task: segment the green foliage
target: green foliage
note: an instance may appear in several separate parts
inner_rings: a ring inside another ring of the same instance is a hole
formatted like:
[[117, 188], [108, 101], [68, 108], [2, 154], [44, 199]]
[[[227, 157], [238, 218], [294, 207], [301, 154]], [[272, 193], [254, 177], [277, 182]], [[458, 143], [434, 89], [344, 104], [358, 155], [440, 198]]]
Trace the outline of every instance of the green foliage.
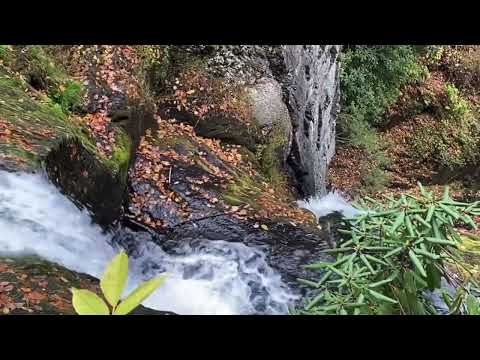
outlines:
[[149, 87], [156, 92], [160, 91], [163, 89], [165, 81], [169, 75], [171, 68], [172, 58], [171, 60], [170, 46], [149, 45], [147, 46], [138, 46], [138, 53], [143, 61], [143, 65]]
[[[398, 199], [389, 198], [386, 205], [367, 197], [361, 203], [356, 205], [362, 213], [356, 217], [345, 220], [345, 227], [339, 230], [342, 236], [339, 246], [324, 252], [336, 256], [334, 262], [319, 262], [304, 266], [308, 269], [322, 271], [319, 279], [309, 280], [298, 279], [305, 285], [313, 288], [316, 293], [306, 304], [305, 308], [295, 313], [306, 314], [437, 314], [425, 292], [440, 289], [441, 276], [447, 277], [446, 265], [451, 262], [459, 264], [457, 245], [462, 241], [454, 227], [460, 223], [476, 228], [472, 217], [480, 215], [480, 202], [470, 204], [451, 200], [447, 186], [442, 198], [436, 198], [419, 184], [421, 194], [419, 198], [404, 194]], [[466, 306], [474, 313], [478, 308], [466, 294], [459, 300], [459, 311], [464, 311]], [[470, 283], [461, 287], [467, 294], [471, 294]]]
[[347, 113], [340, 114], [339, 122], [344, 124], [344, 129], [347, 128], [347, 132], [343, 131], [338, 141], [356, 147], [364, 149], [370, 154], [373, 154], [380, 150], [380, 144], [376, 130], [367, 122], [360, 118]]
[[418, 50], [421, 54], [427, 63], [428, 64], [434, 65], [438, 63], [442, 58], [445, 52], [446, 46], [438, 45], [428, 45], [426, 46], [422, 46], [418, 47]]
[[390, 179], [388, 175], [385, 171], [380, 168], [376, 167], [367, 173], [362, 177], [362, 183], [364, 192], [372, 193], [379, 192], [389, 183]]
[[0, 45], [0, 61], [6, 61], [9, 59], [11, 52], [11, 46], [9, 45]]
[[436, 125], [420, 128], [411, 140], [414, 147], [414, 155], [421, 160], [433, 159], [439, 165], [451, 169], [460, 168], [478, 159], [478, 147], [480, 144], [480, 129], [478, 123], [476, 122], [474, 113], [470, 107], [469, 102], [461, 97], [457, 88], [453, 85], [447, 83], [445, 90], [447, 97], [447, 103], [443, 109], [438, 109], [438, 119]]
[[59, 104], [64, 112], [68, 112], [77, 110], [80, 106], [82, 101], [83, 89], [82, 85], [76, 81], [67, 81], [65, 85], [59, 86], [59, 88], [55, 90], [51, 96], [55, 103]]
[[100, 281], [100, 286], [104, 296], [111, 308], [111, 310], [102, 298], [88, 290], [72, 289], [72, 303], [76, 312], [80, 315], [125, 315], [129, 313], [137, 307], [165, 281], [165, 274], [145, 282], [132, 292], [129, 296], [119, 303], [121, 295], [127, 282], [128, 272], [128, 257], [123, 251], [115, 257], [107, 267]]
[[84, 290], [72, 288], [72, 295], [73, 293], [72, 302], [73, 306], [76, 312], [81, 315], [109, 315], [110, 313], [109, 309], [105, 302], [96, 294], [88, 290]]
[[14, 55], [10, 56], [14, 59], [10, 67], [21, 74], [26, 81], [37, 90], [45, 92], [52, 101], [60, 106], [65, 113], [79, 109], [82, 101], [83, 87], [79, 82], [70, 79], [62, 67], [49, 56], [45, 51], [44, 46], [34, 45], [26, 46], [13, 46]]
[[121, 253], [114, 258], [108, 266], [104, 273], [100, 282], [100, 286], [105, 298], [113, 309], [116, 307], [120, 298], [123, 289], [127, 281], [128, 273], [128, 258], [125, 253]]
[[[343, 55], [341, 65], [341, 112], [338, 118], [338, 142], [365, 150], [372, 163], [379, 164], [385, 156], [383, 152], [383, 145], [379, 139], [375, 127], [384, 124], [384, 114], [388, 107], [396, 102], [401, 93], [401, 89], [404, 85], [416, 82], [423, 78], [427, 73], [427, 69], [418, 62], [419, 50], [414, 46], [359, 46], [347, 50]], [[379, 190], [389, 181], [381, 167], [375, 170], [364, 175], [367, 187]]]
[[[349, 114], [351, 118], [371, 124], [382, 124], [382, 116], [386, 109], [396, 101], [400, 94], [401, 86], [420, 80], [426, 73], [426, 69], [418, 63], [416, 50], [411, 46], [374, 46], [370, 47], [363, 47], [347, 50], [342, 59], [341, 83], [342, 93], [342, 103], [343, 113]], [[341, 124], [345, 127], [349, 124]]]
[[283, 181], [281, 170], [283, 160], [282, 159], [288, 141], [285, 128], [280, 124], [275, 124], [273, 130], [269, 133], [267, 143], [262, 145], [257, 146], [256, 158], [260, 164], [263, 172], [269, 181], [273, 186], [280, 185]]
[[460, 95], [458, 89], [454, 86], [456, 85], [448, 84], [445, 87], [445, 88], [449, 103], [446, 108], [447, 110], [451, 110], [452, 114], [457, 118], [461, 119], [468, 115], [470, 110], [468, 101], [464, 100]]
[[53, 91], [57, 90], [59, 85], [64, 83], [68, 77], [66, 75], [45, 53], [42, 46], [36, 45], [30, 45], [26, 46], [15, 46], [15, 65], [12, 64], [15, 69], [24, 75], [27, 82], [34, 85], [39, 90], [44, 90], [49, 94]]

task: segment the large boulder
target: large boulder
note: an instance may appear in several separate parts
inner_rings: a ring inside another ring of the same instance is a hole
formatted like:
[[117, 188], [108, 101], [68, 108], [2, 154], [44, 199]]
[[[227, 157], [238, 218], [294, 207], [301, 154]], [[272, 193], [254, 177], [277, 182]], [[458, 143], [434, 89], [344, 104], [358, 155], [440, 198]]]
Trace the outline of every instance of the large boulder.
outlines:
[[281, 171], [290, 153], [292, 138], [292, 128], [291, 121], [288, 109], [286, 105], [283, 101], [283, 94], [281, 85], [274, 79], [270, 77], [266, 77], [257, 81], [256, 84], [248, 88], [248, 91], [252, 108], [252, 116], [255, 124], [259, 126], [264, 136], [265, 141], [263, 142], [260, 154], [261, 163], [265, 174], [271, 178], [274, 177], [276, 172]]

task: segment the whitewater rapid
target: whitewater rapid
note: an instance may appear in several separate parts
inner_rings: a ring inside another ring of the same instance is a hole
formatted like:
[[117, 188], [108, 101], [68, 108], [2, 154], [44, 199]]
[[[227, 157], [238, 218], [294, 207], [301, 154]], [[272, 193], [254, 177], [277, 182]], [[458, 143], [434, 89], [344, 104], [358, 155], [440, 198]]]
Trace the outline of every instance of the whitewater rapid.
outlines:
[[332, 213], [337, 212], [343, 216], [348, 218], [356, 216], [361, 212], [355, 208], [347, 202], [340, 192], [336, 191], [333, 191], [324, 196], [317, 196], [311, 197], [307, 199], [297, 201], [298, 206], [307, 210], [313, 213], [316, 217], [317, 221], [322, 217], [326, 216]]
[[[126, 295], [142, 281], [147, 280], [163, 272], [170, 273], [167, 282], [142, 304], [153, 309], [181, 314], [286, 314], [296, 298], [282, 281], [280, 275], [268, 265], [263, 252], [240, 243], [230, 243], [226, 241], [211, 241], [193, 246], [185, 244], [176, 249], [176, 256], [168, 253], [152, 242], [137, 240], [134, 253], [129, 260], [130, 269]], [[34, 255], [59, 264], [71, 270], [99, 278], [109, 261], [122, 249], [114, 242], [112, 234], [104, 233], [100, 227], [92, 223], [87, 210], [80, 210], [41, 174], [17, 174], [0, 171], [0, 255], [17, 256]]]

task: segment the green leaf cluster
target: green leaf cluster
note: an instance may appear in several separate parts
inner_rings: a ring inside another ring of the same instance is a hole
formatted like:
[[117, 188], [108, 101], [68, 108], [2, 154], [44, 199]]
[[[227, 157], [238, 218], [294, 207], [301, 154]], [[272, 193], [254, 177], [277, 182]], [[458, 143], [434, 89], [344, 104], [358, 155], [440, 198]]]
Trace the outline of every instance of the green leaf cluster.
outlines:
[[131, 312], [137, 307], [161, 285], [165, 282], [166, 276], [162, 275], [158, 277], [145, 282], [136, 289], [124, 299], [120, 302], [120, 298], [127, 281], [128, 275], [128, 257], [124, 252], [120, 252], [110, 263], [101, 278], [100, 286], [107, 303], [100, 297], [96, 294], [88, 290], [72, 288], [73, 297], [72, 301], [75, 311], [80, 315], [125, 315]]
[[[441, 288], [441, 277], [449, 278], [446, 265], [450, 262], [458, 263], [460, 259], [457, 247], [463, 241], [456, 230], [456, 226], [461, 224], [476, 229], [474, 217], [480, 215], [480, 202], [470, 203], [459, 202], [452, 199], [446, 186], [442, 198], [436, 198], [432, 192], [427, 192], [419, 182], [421, 195], [417, 197], [410, 195], [403, 195], [398, 199], [387, 197], [386, 203], [366, 197], [355, 205], [361, 211], [360, 215], [345, 220], [340, 232], [343, 237], [336, 248], [324, 250], [335, 257], [331, 263], [324, 261], [306, 265], [305, 268], [321, 272], [318, 279], [298, 279], [302, 284], [313, 289], [314, 294], [306, 303], [304, 309], [296, 311], [302, 314], [437, 314], [436, 310], [426, 294]], [[456, 308], [476, 312], [479, 305], [475, 305], [469, 285], [460, 287], [464, 291], [452, 308], [454, 313]]]

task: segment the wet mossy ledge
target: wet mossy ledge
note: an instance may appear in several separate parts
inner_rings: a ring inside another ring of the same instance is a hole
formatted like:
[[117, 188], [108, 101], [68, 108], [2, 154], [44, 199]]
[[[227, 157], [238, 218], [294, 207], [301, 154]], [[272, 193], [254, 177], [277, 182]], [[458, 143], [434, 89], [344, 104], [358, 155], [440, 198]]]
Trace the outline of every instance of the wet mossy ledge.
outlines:
[[94, 221], [105, 227], [110, 225], [120, 217], [127, 192], [128, 169], [135, 155], [140, 139], [148, 129], [154, 129], [157, 125], [153, 115], [154, 110], [151, 101], [141, 101], [137, 99], [128, 99], [115, 111], [104, 115], [110, 119], [105, 127], [105, 133], [112, 136], [109, 151], [105, 151], [86, 119], [86, 105], [90, 100], [84, 85], [67, 73], [64, 59], [52, 56], [49, 46], [12, 46], [2, 45], [0, 49], [0, 169], [11, 171], [37, 172], [45, 168], [50, 179], [55, 184], [80, 207], [86, 207], [91, 211]]
[[116, 122], [112, 125], [115, 135], [115, 143], [112, 148], [112, 153], [110, 157], [100, 156], [83, 145], [81, 139], [75, 138], [66, 139], [51, 151], [45, 159], [45, 167], [50, 180], [55, 184], [80, 207], [84, 206], [91, 212], [94, 221], [103, 227], [108, 228], [121, 218], [128, 195], [128, 171], [133, 162], [140, 139], [145, 133], [147, 129], [155, 129], [152, 112], [142, 107], [135, 107], [129, 110], [121, 112], [121, 117], [115, 116]]
[[18, 79], [14, 78], [0, 68], [0, 129], [0, 156], [2, 168], [13, 171], [18, 170], [32, 171], [39, 166], [41, 159], [53, 148], [68, 138], [78, 138], [84, 146], [92, 151], [96, 151], [95, 144], [88, 134], [86, 129], [79, 119], [65, 112], [59, 105], [43, 94], [30, 89], [27, 84]]

